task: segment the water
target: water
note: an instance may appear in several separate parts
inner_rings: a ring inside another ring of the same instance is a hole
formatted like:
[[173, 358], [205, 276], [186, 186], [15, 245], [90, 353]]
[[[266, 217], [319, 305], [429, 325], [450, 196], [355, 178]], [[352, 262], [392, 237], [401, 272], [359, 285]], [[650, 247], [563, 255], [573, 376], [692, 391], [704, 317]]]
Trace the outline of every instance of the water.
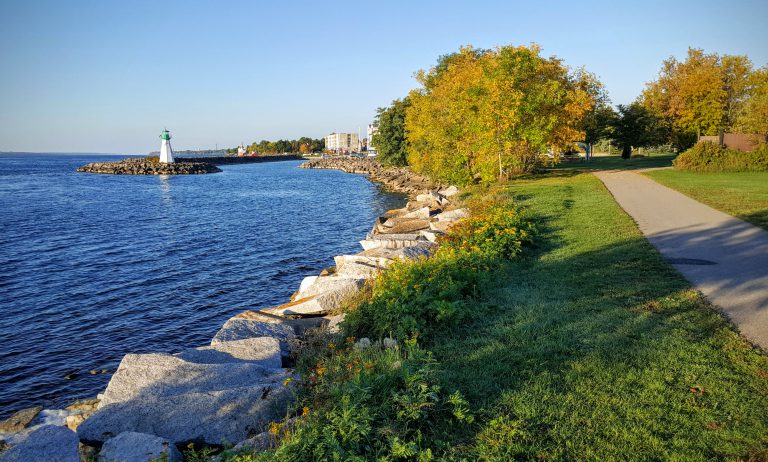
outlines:
[[383, 192], [364, 177], [330, 170], [298, 169], [298, 161], [222, 166], [223, 173], [167, 177], [98, 175], [73, 172], [78, 165], [115, 157], [31, 155], [0, 155], [0, 418], [27, 406], [63, 407], [78, 398], [91, 397], [104, 389], [111, 375], [89, 371], [114, 370], [127, 352], [173, 352], [206, 344], [226, 319], [244, 310], [271, 306], [285, 302], [303, 278], [333, 264], [332, 256], [361, 250], [357, 243], [372, 226], [373, 219], [387, 209], [403, 206], [404, 196]]

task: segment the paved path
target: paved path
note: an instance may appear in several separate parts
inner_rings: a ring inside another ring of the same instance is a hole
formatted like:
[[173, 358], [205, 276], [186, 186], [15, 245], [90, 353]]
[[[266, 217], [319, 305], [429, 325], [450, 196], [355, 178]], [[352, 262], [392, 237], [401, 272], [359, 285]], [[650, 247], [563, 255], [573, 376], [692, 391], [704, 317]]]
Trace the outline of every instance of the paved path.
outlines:
[[768, 351], [768, 232], [705, 205], [639, 174], [627, 171], [602, 171], [594, 173], [606, 186], [619, 204], [637, 223], [641, 231], [666, 259], [712, 302], [723, 310], [738, 327], [745, 337]]

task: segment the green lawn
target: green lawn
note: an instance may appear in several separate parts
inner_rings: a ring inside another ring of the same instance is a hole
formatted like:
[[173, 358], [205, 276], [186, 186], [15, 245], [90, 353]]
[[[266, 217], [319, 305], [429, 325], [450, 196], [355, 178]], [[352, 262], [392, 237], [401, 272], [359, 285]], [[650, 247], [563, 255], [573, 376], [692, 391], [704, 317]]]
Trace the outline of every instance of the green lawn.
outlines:
[[677, 156], [667, 153], [659, 153], [657, 154], [652, 154], [642, 157], [638, 157], [627, 159], [622, 159], [619, 155], [605, 156], [595, 156], [588, 162], [582, 160], [574, 161], [563, 161], [552, 168], [555, 170], [565, 169], [570, 170], [609, 170], [615, 169], [620, 170], [630, 170], [660, 167], [667, 167], [672, 165], [672, 160]]
[[673, 170], [661, 170], [644, 173], [656, 181], [726, 213], [737, 217], [768, 230], [768, 172], [714, 173], [702, 173]]
[[536, 217], [541, 230], [534, 256], [495, 274], [492, 283], [481, 289], [476, 315], [463, 326], [437, 337], [430, 347], [441, 366], [441, 382], [446, 390], [461, 390], [478, 414], [477, 424], [458, 439], [457, 454], [472, 460], [747, 460], [768, 460], [768, 358], [748, 344], [659, 256], [595, 176], [565, 170], [542, 177], [515, 181], [503, 187]]

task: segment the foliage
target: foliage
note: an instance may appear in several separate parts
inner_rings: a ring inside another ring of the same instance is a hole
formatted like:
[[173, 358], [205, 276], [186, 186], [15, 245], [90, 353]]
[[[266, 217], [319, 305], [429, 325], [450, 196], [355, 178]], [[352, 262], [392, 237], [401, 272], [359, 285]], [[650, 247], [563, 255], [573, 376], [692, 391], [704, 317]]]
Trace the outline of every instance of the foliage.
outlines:
[[373, 136], [370, 144], [375, 147], [377, 153], [377, 158], [382, 164], [387, 165], [403, 166], [407, 164], [407, 143], [405, 133], [405, 116], [407, 108], [410, 106], [410, 100], [407, 96], [406, 98], [394, 100], [390, 106], [386, 108], [379, 108], [377, 111], [376, 123], [378, 124], [378, 130]]
[[736, 128], [743, 133], [750, 133], [768, 135], [768, 66], [756, 71], [750, 76], [748, 93], [749, 97], [744, 104], [742, 110], [737, 119], [736, 124]]
[[151, 163], [159, 163], [159, 156], [150, 155], [145, 157], [145, 160]]
[[[302, 137], [295, 140], [279, 140], [275, 141], [263, 140], [259, 142], [254, 142], [245, 147], [249, 153], [263, 154], [294, 153], [300, 153], [305, 154], [315, 152], [322, 152], [325, 148], [325, 139], [314, 139], [307, 137]], [[227, 151], [233, 153], [237, 152], [237, 148], [232, 148]]]
[[378, 344], [364, 349], [356, 347], [353, 339], [348, 339], [340, 348], [333, 344], [329, 345], [329, 355], [318, 362], [314, 370], [307, 374], [304, 411], [296, 428], [284, 436], [282, 443], [275, 451], [253, 456], [244, 455], [229, 461], [261, 460], [266, 461], [296, 461], [338, 460], [353, 461], [373, 460], [390, 461], [401, 460], [430, 461], [448, 445], [443, 435], [453, 427], [469, 425], [475, 418], [468, 410], [466, 402], [459, 393], [444, 393], [437, 380], [436, 363], [430, 353], [418, 347], [415, 341], [406, 342], [403, 346], [385, 347]]
[[457, 325], [468, 311], [479, 284], [502, 262], [516, 257], [532, 242], [533, 229], [529, 219], [507, 204], [500, 203], [485, 206], [481, 211], [456, 225], [441, 243], [441, 247], [431, 258], [414, 261], [396, 263], [378, 277], [374, 283], [371, 298], [347, 314], [345, 328], [350, 335], [381, 337], [390, 335], [400, 339], [416, 336], [428, 339], [434, 332]]
[[465, 46], [457, 53], [442, 57], [436, 66], [428, 71], [419, 71], [416, 77], [423, 87], [410, 93], [411, 106], [406, 113], [406, 131], [409, 144], [408, 163], [417, 171], [447, 182], [465, 184], [477, 181], [490, 182], [507, 175], [532, 171], [537, 165], [540, 155], [550, 149], [563, 149], [583, 137], [581, 120], [596, 104], [600, 86], [594, 76], [584, 71], [573, 73], [556, 58], [542, 58], [538, 46], [522, 47], [505, 46], [492, 50], [480, 50]]
[[612, 134], [616, 119], [618, 116], [613, 108], [606, 104], [601, 104], [596, 106], [586, 114], [583, 121], [584, 143], [590, 146], [601, 140], [609, 139]]
[[701, 142], [678, 156], [672, 163], [676, 169], [700, 172], [761, 172], [768, 171], [768, 144], [762, 143], [750, 152], [744, 152], [726, 148], [711, 142]]
[[665, 138], [665, 128], [661, 120], [643, 106], [637, 103], [633, 103], [629, 105], [618, 105], [618, 117], [614, 118], [612, 122], [613, 133], [612, 137], [622, 149], [622, 158], [627, 159], [630, 157], [632, 148], [648, 146], [662, 143]]
[[749, 75], [752, 71], [752, 64], [746, 56], [707, 54], [702, 50], [689, 48], [687, 58], [683, 63], [672, 57], [664, 62], [658, 79], [648, 84], [641, 96], [642, 103], [646, 108], [670, 121], [675, 132], [714, 135], [721, 129], [730, 128], [739, 114], [747, 96]]

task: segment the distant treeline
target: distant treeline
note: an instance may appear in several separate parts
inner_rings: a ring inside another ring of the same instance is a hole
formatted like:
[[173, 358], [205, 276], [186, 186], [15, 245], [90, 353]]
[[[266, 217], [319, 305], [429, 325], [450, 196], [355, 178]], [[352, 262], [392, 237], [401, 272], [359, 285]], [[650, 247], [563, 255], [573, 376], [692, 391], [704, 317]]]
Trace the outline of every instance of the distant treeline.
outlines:
[[[259, 142], [254, 142], [245, 147], [249, 153], [264, 154], [297, 153], [305, 154], [315, 152], [322, 152], [325, 148], [325, 139], [315, 139], [308, 137], [302, 137], [295, 140], [279, 140], [275, 141], [263, 140]], [[234, 147], [226, 150], [227, 154], [236, 154], [238, 151], [238, 147]]]

